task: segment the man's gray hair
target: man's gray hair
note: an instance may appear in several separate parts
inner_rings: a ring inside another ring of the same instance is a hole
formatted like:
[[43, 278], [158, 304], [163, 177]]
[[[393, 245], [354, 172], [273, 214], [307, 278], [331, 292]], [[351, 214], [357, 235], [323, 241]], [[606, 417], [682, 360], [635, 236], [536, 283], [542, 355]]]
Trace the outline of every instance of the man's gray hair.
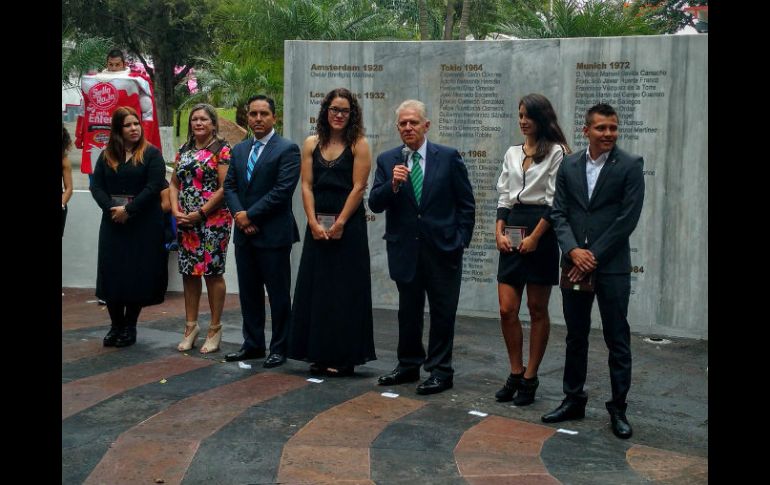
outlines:
[[419, 115], [423, 120], [427, 120], [427, 116], [425, 104], [419, 100], [413, 99], [409, 99], [402, 102], [395, 111], [396, 117], [398, 119], [400, 112], [405, 109], [412, 109], [417, 111]]

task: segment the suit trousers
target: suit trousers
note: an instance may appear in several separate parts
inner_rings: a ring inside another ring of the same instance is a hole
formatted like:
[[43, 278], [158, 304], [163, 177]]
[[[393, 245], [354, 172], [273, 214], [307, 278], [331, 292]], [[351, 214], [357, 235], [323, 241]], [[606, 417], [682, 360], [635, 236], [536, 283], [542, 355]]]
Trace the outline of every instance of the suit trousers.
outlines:
[[264, 292], [266, 288], [270, 305], [272, 324], [272, 336], [269, 349], [270, 353], [286, 354], [291, 306], [290, 291], [291, 270], [290, 265], [291, 246], [276, 248], [258, 248], [250, 244], [235, 245], [235, 251], [239, 289], [239, 297], [243, 320], [243, 333], [244, 341], [241, 348], [252, 350], [262, 350], [266, 349], [264, 330], [266, 317]]
[[[460, 290], [462, 267], [462, 250], [450, 253], [439, 251], [423, 241], [420, 246], [415, 277], [411, 282], [396, 282], [399, 293], [399, 308], [398, 312], [399, 336], [397, 353], [400, 369], [414, 369], [423, 365], [426, 371], [443, 378], [450, 378], [455, 373], [451, 365], [455, 320]], [[430, 309], [430, 326], [427, 357], [422, 342], [424, 323], [424, 308], [426, 293]]]
[[630, 328], [627, 318], [630, 290], [630, 274], [607, 274], [597, 273], [595, 293], [571, 290], [562, 288], [563, 310], [567, 328], [565, 366], [563, 380], [563, 390], [569, 399], [584, 403], [588, 398], [583, 389], [586, 380], [588, 353], [588, 338], [591, 322], [591, 310], [595, 296], [598, 302], [601, 317], [604, 340], [609, 351], [608, 361], [612, 391], [612, 403], [620, 405], [625, 403], [631, 380]]

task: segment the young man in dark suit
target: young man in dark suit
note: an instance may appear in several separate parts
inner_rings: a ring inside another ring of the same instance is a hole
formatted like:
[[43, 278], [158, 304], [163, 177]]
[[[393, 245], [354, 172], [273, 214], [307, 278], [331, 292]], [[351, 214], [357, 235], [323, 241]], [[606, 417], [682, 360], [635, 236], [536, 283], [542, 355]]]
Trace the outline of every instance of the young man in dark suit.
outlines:
[[231, 162], [224, 185], [225, 200], [235, 220], [234, 240], [243, 328], [244, 341], [240, 350], [226, 355], [225, 360], [230, 362], [264, 357], [266, 348], [264, 335], [265, 317], [264, 289], [267, 289], [272, 319], [272, 335], [268, 356], [263, 365], [267, 369], [285, 363], [290, 312], [290, 257], [291, 245], [299, 240], [298, 228], [292, 212], [292, 197], [300, 174], [300, 151], [297, 145], [277, 134], [273, 128], [276, 119], [274, 100], [262, 95], [249, 98], [247, 116], [249, 125], [254, 135], [233, 147]]
[[553, 209], [551, 216], [565, 263], [574, 263], [568, 274], [570, 281], [576, 282], [595, 271], [595, 292], [562, 287], [563, 310], [568, 331], [563, 386], [566, 397], [557, 409], [541, 417], [543, 422], [552, 423], [584, 417], [587, 396], [583, 389], [586, 378], [591, 310], [595, 295], [598, 302], [605, 342], [608, 348], [612, 399], [606, 403], [613, 433], [620, 438], [631, 438], [632, 429], [626, 417], [626, 397], [630, 387], [631, 375], [630, 329], [627, 319], [630, 290], [630, 254], [629, 237], [637, 225], [641, 213], [644, 195], [643, 157], [623, 151], [616, 146], [618, 134], [618, 115], [609, 104], [597, 104], [587, 111], [583, 132], [589, 142], [588, 150], [576, 152], [564, 159], [557, 175]]
[[[456, 149], [428, 142], [426, 136], [430, 126], [423, 102], [407, 99], [396, 110], [397, 128], [404, 145], [379, 154], [375, 178], [369, 199], [369, 208], [376, 213], [386, 211], [386, 241], [390, 276], [396, 282], [399, 293], [399, 319], [398, 365], [392, 372], [379, 378], [379, 385], [392, 385], [419, 380], [421, 365], [431, 376], [417, 387], [417, 394], [436, 394], [452, 387], [454, 371], [451, 364], [455, 319], [460, 290], [463, 251], [470, 243], [475, 221], [475, 202], [467, 170], [461, 156]], [[430, 329], [427, 356], [422, 343], [425, 298], [427, 293], [430, 309]]]

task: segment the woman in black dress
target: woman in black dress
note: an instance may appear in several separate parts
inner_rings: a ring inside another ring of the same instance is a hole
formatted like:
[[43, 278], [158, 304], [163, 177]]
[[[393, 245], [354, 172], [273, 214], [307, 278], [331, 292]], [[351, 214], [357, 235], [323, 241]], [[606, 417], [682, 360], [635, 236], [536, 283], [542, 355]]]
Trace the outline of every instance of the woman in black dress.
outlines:
[[103, 211], [99, 234], [96, 297], [106, 301], [111, 320], [111, 327], [103, 342], [104, 346], [126, 347], [136, 342], [136, 324], [142, 307], [163, 302], [167, 285], [167, 256], [164, 246], [163, 214], [159, 195], [165, 183], [165, 165], [160, 151], [146, 141], [138, 114], [131, 107], [119, 107], [112, 115], [110, 138], [95, 167], [93, 181], [90, 188], [93, 198]]
[[317, 134], [307, 138], [302, 147], [301, 182], [304, 209], [308, 220], [294, 295], [288, 357], [311, 362], [310, 370], [314, 375], [340, 376], [353, 375], [354, 366], [376, 359], [373, 338], [369, 249], [363, 198], [371, 167], [370, 147], [365, 137], [360, 107], [350, 91], [341, 87], [328, 93], [322, 102], [316, 128]]
[[[559, 247], [549, 217], [555, 189], [556, 175], [564, 155], [569, 149], [549, 99], [540, 94], [528, 94], [519, 101], [519, 126], [525, 140], [523, 144], [510, 147], [504, 157], [502, 172], [497, 184], [498, 198], [496, 229], [496, 241], [499, 252], [498, 291], [502, 330], [509, 358], [511, 372], [504, 385], [495, 395], [498, 401], [512, 401], [519, 406], [532, 404], [538, 384], [537, 372], [545, 352], [550, 330], [548, 304], [552, 286], [558, 284]], [[523, 365], [523, 335], [521, 323], [518, 316], [525, 286], [531, 324], [528, 367]], [[506, 226], [524, 228], [524, 237], [513, 246], [506, 234], [520, 229], [506, 230]]]

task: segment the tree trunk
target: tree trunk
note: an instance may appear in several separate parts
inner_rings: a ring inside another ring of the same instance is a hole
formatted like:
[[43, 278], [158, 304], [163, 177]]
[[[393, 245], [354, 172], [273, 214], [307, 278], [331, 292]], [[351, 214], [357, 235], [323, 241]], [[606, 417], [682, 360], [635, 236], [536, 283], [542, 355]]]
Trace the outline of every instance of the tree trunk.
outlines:
[[427, 4], [427, 0], [418, 0], [419, 10], [419, 22], [420, 36], [421, 40], [429, 40], [430, 36], [428, 28], [428, 19]]
[[462, 10], [459, 29], [459, 40], [465, 40], [467, 33], [468, 22], [471, 6], [472, 0], [463, 0]]
[[162, 55], [153, 52], [152, 56], [154, 63], [155, 76], [154, 83], [154, 88], [156, 100], [156, 106], [158, 110], [158, 120], [159, 126], [171, 126], [173, 122], [173, 106], [174, 66], [165, 61]]
[[444, 31], [443, 40], [451, 40], [452, 38], [453, 23], [454, 9], [454, 5], [453, 0], [448, 0], [445, 18]]
[[247, 111], [245, 103], [239, 103], [236, 109], [236, 113], [235, 120], [237, 124], [248, 131], [249, 129], [247, 118]]
[[175, 110], [175, 117], [176, 133], [176, 137], [179, 138], [180, 137], [181, 121], [181, 110]]

